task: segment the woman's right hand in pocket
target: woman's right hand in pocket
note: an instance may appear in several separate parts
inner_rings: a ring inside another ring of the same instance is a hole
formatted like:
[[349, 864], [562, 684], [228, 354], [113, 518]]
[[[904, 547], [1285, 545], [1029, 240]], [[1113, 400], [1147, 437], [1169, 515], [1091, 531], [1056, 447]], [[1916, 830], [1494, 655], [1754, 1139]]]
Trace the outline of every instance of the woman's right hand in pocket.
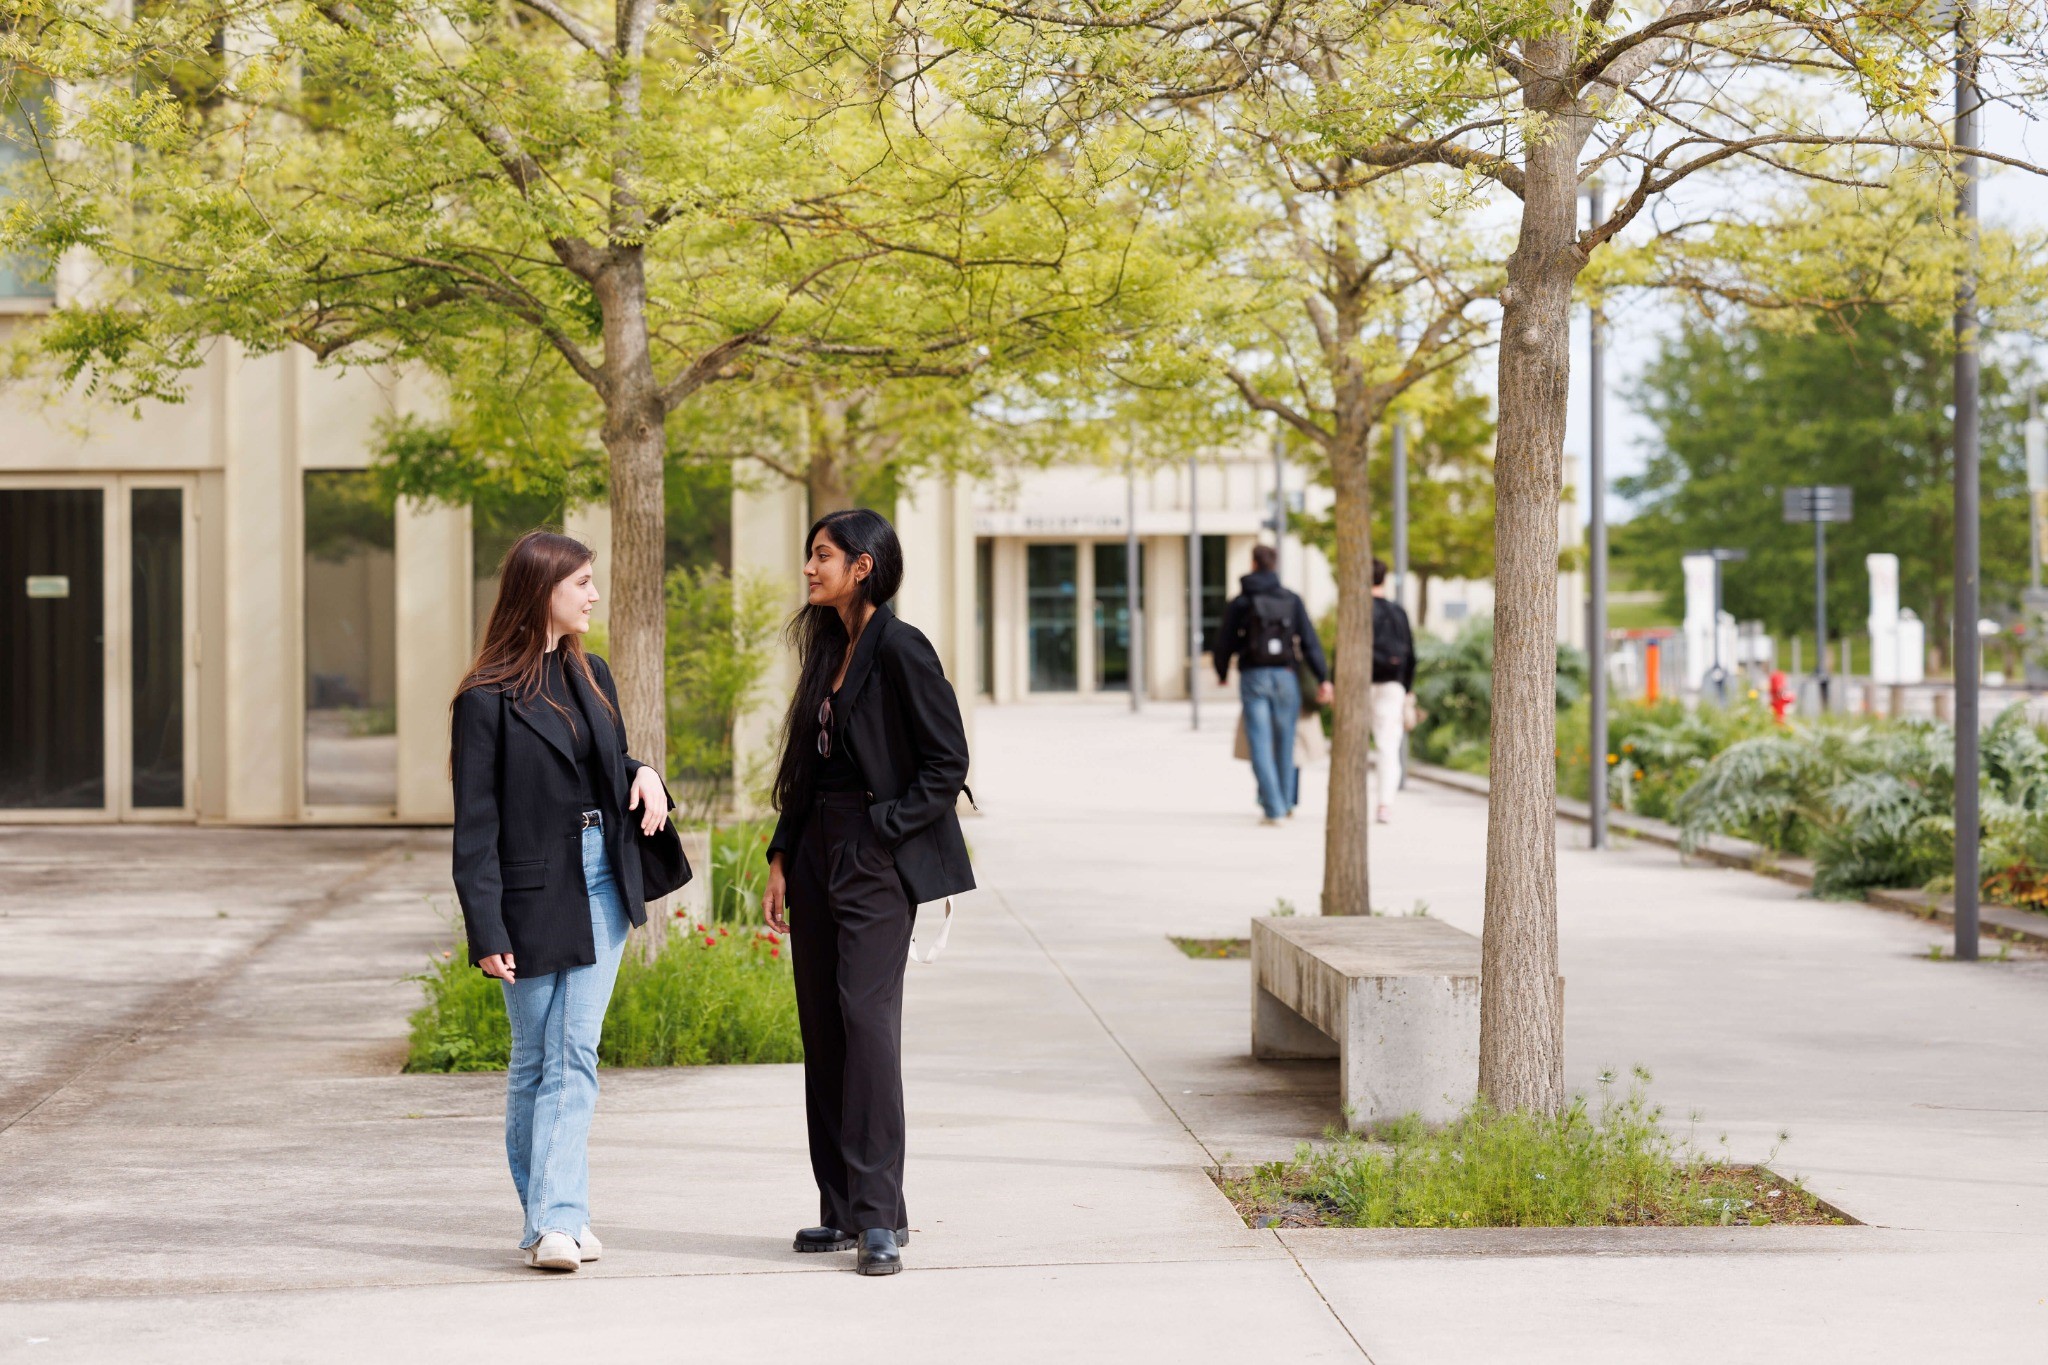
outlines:
[[476, 964], [487, 974], [512, 983], [515, 979], [515, 968], [514, 955], [509, 953], [487, 955]]
[[786, 915], [786, 882], [782, 857], [780, 853], [771, 858], [767, 885], [762, 902], [765, 921], [772, 930], [786, 935], [789, 931]]

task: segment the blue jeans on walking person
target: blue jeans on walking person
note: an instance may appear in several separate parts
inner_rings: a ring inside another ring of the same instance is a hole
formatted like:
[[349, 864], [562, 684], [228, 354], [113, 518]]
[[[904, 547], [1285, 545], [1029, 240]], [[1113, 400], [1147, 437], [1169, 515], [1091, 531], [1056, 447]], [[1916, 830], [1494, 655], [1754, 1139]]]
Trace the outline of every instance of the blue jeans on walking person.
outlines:
[[508, 1162], [525, 1214], [521, 1247], [530, 1247], [551, 1230], [578, 1237], [589, 1221], [587, 1141], [598, 1092], [597, 1052], [603, 1022], [631, 925], [606, 852], [601, 825], [582, 830], [581, 855], [591, 914], [595, 963], [502, 984], [511, 1030], [505, 1129]]
[[1300, 686], [1293, 668], [1258, 667], [1240, 670], [1240, 695], [1250, 754], [1262, 810], [1267, 818], [1280, 819], [1291, 811], [1298, 788], [1295, 761], [1295, 733], [1301, 706]]

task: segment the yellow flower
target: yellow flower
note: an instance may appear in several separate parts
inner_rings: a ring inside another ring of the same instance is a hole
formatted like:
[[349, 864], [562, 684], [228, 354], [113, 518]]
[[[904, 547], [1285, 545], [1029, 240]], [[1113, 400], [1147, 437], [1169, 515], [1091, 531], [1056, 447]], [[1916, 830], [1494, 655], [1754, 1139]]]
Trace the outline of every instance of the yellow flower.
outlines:
[[1618, 755], [1609, 752], [1606, 756], [1606, 760], [1609, 765], [1613, 765], [1619, 762]]

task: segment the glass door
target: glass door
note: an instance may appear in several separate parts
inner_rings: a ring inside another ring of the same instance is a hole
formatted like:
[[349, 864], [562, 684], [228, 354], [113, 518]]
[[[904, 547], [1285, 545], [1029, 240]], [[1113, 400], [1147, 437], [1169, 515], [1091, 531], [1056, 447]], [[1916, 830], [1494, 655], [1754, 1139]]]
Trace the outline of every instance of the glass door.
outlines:
[[1027, 546], [1027, 623], [1029, 644], [1030, 690], [1034, 692], [1072, 692], [1078, 689], [1078, 546], [1071, 544], [1034, 544]]
[[125, 550], [126, 606], [114, 614], [124, 625], [122, 670], [128, 699], [120, 711], [126, 722], [122, 814], [129, 819], [190, 818], [196, 810], [196, 721], [194, 711], [197, 660], [192, 625], [196, 612], [196, 538], [187, 522], [194, 510], [190, 484], [124, 481], [120, 503], [126, 519], [117, 539]]
[[[1132, 611], [1128, 584], [1128, 552], [1124, 542], [1098, 542], [1093, 546], [1096, 685], [1097, 691], [1128, 691], [1130, 685]], [[1140, 592], [1137, 600], [1142, 601], [1144, 570], [1144, 547], [1140, 545], [1139, 562]]]
[[0, 655], [0, 810], [34, 812], [103, 812], [108, 806], [106, 695], [106, 490], [101, 487], [0, 487], [0, 637], [8, 646]]

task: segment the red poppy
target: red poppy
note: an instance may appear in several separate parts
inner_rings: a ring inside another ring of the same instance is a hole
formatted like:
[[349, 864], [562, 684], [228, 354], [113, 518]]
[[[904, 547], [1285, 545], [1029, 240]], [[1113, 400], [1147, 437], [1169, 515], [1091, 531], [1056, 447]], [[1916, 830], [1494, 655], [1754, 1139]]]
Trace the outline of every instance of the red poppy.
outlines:
[[716, 946], [717, 939], [706, 935], [703, 947], [710, 948]]
[[779, 948], [771, 948], [769, 956], [779, 958]]

